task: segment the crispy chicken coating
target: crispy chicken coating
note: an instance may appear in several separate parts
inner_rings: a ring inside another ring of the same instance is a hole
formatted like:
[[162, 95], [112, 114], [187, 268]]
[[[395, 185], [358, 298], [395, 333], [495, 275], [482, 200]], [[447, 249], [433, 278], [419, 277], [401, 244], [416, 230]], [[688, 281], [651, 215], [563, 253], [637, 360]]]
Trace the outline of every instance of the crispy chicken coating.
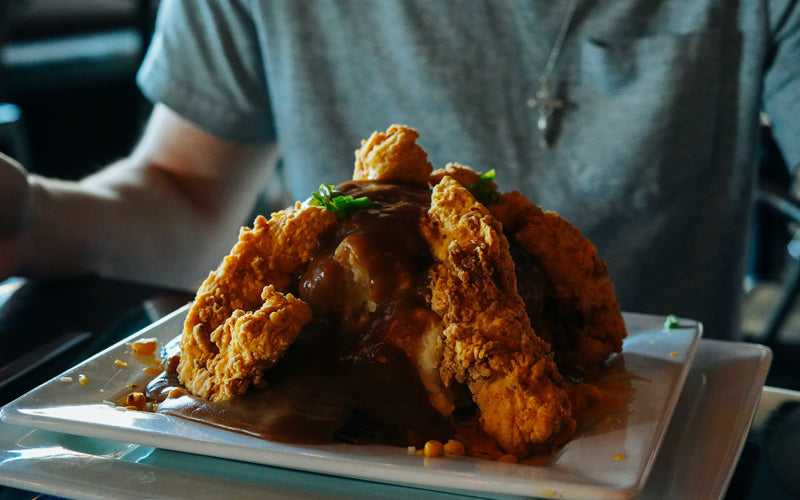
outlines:
[[211, 400], [222, 400], [243, 392], [252, 385], [260, 384], [262, 371], [274, 364], [294, 339], [302, 326], [310, 319], [310, 308], [301, 301], [283, 293], [290, 287], [293, 277], [316, 252], [319, 237], [336, 224], [336, 216], [319, 207], [297, 207], [273, 214], [269, 221], [259, 215], [252, 228], [242, 228], [238, 242], [217, 270], [213, 271], [198, 290], [195, 301], [186, 318], [181, 343], [181, 359], [178, 368], [179, 380], [193, 393]]
[[517, 292], [513, 261], [500, 223], [454, 178], [445, 175], [433, 189], [431, 206], [423, 231], [438, 262], [432, 270], [431, 291], [431, 307], [442, 319], [444, 326], [444, 350], [440, 371], [443, 382], [448, 386], [455, 381], [467, 383], [480, 410], [481, 427], [507, 451], [519, 457], [527, 456], [533, 447], [549, 447], [563, 443], [572, 436], [576, 424], [571, 415], [571, 405], [565, 383], [558, 372], [547, 343], [535, 335], [522, 300]]
[[423, 185], [427, 185], [433, 166], [427, 161], [427, 152], [415, 143], [419, 135], [417, 131], [409, 127], [398, 125], [393, 125], [384, 133], [374, 132], [368, 140], [362, 141], [362, 147], [355, 152], [355, 166], [352, 180], [388, 180]]
[[[436, 185], [445, 177], [452, 177], [462, 185], [465, 186], [476, 183], [480, 180], [480, 174], [479, 174], [469, 167], [453, 162], [454, 163], [449, 163], [442, 169], [438, 169], [432, 172], [429, 183], [432, 185]], [[493, 181], [489, 183], [491, 188], [496, 190], [497, 188], [496, 184]]]
[[[208, 339], [218, 351], [201, 366], [183, 362], [184, 357], [190, 361], [186, 351], [182, 351], [179, 373], [186, 387], [196, 395], [206, 397], [212, 401], [220, 401], [245, 392], [249, 387], [262, 385], [261, 376], [265, 370], [275, 365], [296, 338], [300, 330], [311, 318], [311, 308], [304, 302], [289, 294], [285, 295], [278, 292], [271, 285], [264, 288], [262, 295], [263, 303], [256, 311], [235, 310], [220, 328], [215, 329]], [[202, 326], [197, 324], [195, 330], [202, 330]], [[185, 376], [189, 371], [190, 377]]]
[[568, 221], [552, 212], [546, 212], [534, 205], [517, 191], [501, 194], [499, 203], [488, 208], [502, 223], [508, 235], [516, 240], [539, 262], [551, 285], [552, 294], [537, 314], [531, 315], [536, 332], [552, 344], [559, 360], [575, 366], [586, 368], [602, 363], [611, 353], [620, 352], [626, 331], [607, 265], [598, 255], [595, 246]]

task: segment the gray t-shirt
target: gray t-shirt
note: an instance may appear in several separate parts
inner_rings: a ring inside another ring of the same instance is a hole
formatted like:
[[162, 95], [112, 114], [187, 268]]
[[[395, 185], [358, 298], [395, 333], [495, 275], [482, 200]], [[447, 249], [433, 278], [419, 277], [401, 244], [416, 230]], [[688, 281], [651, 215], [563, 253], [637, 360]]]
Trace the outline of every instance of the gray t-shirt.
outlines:
[[537, 109], [527, 104], [536, 94], [569, 2], [545, 0], [503, 1], [414, 0], [400, 1], [315, 0], [249, 1], [163, 1], [155, 35], [138, 77], [141, 90], [214, 135], [242, 142], [279, 142], [283, 152], [283, 176], [292, 199], [304, 199], [322, 183], [338, 183], [351, 177], [353, 152], [370, 133], [398, 122], [416, 128], [435, 168], [456, 161], [480, 171], [495, 168], [501, 190], [518, 189], [536, 203], [569, 219], [589, 237], [609, 264], [623, 310], [687, 316], [704, 322], [706, 337], [736, 338], [757, 152], [759, 112], [767, 111], [786, 160], [793, 166], [800, 162], [800, 4], [791, 0], [685, 0], [578, 0], [562, 49], [555, 60], [550, 80], [565, 104], [554, 117], [553, 142], [549, 148], [540, 147]]

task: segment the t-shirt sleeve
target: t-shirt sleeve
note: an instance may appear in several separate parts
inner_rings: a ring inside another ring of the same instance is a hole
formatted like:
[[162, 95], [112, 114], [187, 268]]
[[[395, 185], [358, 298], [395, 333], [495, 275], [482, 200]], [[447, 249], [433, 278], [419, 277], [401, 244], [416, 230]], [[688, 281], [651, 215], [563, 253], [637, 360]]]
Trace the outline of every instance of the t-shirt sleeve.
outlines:
[[790, 168], [800, 166], [800, 0], [769, 1], [772, 30], [772, 47], [764, 85], [763, 106], [772, 124], [774, 138], [778, 144], [785, 160]]
[[264, 65], [256, 31], [246, 5], [236, 0], [221, 2], [201, 0], [164, 0], [160, 5], [153, 38], [137, 75], [137, 83], [145, 96], [153, 102], [160, 102], [207, 132], [224, 139], [248, 143], [266, 143], [274, 140], [275, 136]]

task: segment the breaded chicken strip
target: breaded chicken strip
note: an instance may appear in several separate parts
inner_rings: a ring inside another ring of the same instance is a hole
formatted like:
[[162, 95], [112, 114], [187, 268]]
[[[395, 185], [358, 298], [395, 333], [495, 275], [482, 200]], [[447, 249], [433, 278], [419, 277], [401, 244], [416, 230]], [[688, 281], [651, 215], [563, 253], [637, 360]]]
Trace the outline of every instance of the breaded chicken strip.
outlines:
[[434, 188], [428, 218], [423, 224], [423, 231], [438, 262], [432, 267], [431, 308], [441, 316], [444, 326], [444, 351], [440, 374], [444, 383], [449, 386], [453, 381], [466, 382], [480, 411], [481, 427], [506, 451], [520, 457], [527, 456], [534, 447], [549, 447], [561, 444], [572, 436], [576, 424], [571, 415], [571, 405], [565, 383], [557, 370], [548, 344], [534, 334], [522, 300], [517, 292], [513, 261], [500, 223], [455, 179], [445, 175]]
[[258, 384], [263, 370], [275, 363], [310, 317], [310, 309], [301, 301], [283, 293], [290, 287], [293, 277], [316, 252], [320, 236], [333, 227], [337, 220], [335, 215], [319, 207], [302, 207], [298, 204], [294, 209], [288, 209], [274, 214], [269, 221], [259, 215], [252, 228], [242, 228], [238, 242], [217, 270], [213, 271], [198, 290], [195, 301], [186, 318], [181, 343], [181, 360], [178, 368], [179, 380], [193, 393], [212, 400], [221, 400], [243, 392], [252, 384]]
[[353, 180], [383, 180], [423, 185], [427, 185], [433, 167], [427, 159], [427, 152], [415, 143], [419, 135], [417, 131], [409, 127], [398, 125], [391, 125], [385, 133], [374, 132], [368, 140], [362, 141], [362, 147], [355, 152], [355, 164], [353, 176]]
[[568, 221], [552, 212], [544, 212], [517, 191], [501, 194], [499, 203], [489, 207], [492, 213], [502, 222], [507, 234], [514, 238], [540, 263], [552, 286], [552, 296], [546, 297], [541, 311], [531, 316], [536, 332], [551, 343], [559, 360], [575, 366], [587, 368], [603, 362], [611, 353], [620, 352], [626, 333], [624, 322], [606, 263], [598, 256], [595, 246]]
[[[262, 385], [261, 378], [263, 371], [275, 365], [296, 338], [301, 329], [311, 318], [311, 308], [304, 302], [289, 294], [285, 295], [278, 292], [271, 285], [264, 288], [262, 295], [263, 303], [256, 311], [235, 310], [220, 328], [215, 329], [208, 339], [219, 351], [200, 366], [182, 362], [185, 356], [182, 352], [179, 374], [185, 386], [193, 393], [213, 401], [220, 401], [245, 392], [249, 387]], [[188, 371], [191, 377], [186, 377]]]
[[[451, 177], [457, 181], [463, 186], [467, 186], [479, 182], [480, 178], [480, 174], [479, 174], [469, 167], [456, 163], [449, 163], [442, 169], [438, 169], [432, 172], [429, 183], [432, 185], [436, 185], [445, 177]], [[493, 181], [488, 184], [493, 189], [497, 189], [496, 185]]]

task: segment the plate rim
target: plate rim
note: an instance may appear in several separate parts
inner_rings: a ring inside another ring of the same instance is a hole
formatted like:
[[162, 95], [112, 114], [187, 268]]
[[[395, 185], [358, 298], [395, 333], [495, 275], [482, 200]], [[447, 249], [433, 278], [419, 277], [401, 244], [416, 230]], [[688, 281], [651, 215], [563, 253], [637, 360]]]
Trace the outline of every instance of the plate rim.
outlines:
[[[283, 455], [280, 449], [270, 449], [270, 454], [280, 455], [283, 459], [278, 463], [271, 457], [266, 461], [252, 454], [254, 449], [233, 444], [205, 443], [211, 448], [201, 453], [221, 458], [243, 460], [270, 466], [288, 467], [309, 472], [328, 474], [399, 484], [489, 493], [512, 494], [532, 494], [517, 487], [498, 488], [496, 484], [477, 479], [470, 474], [449, 471], [444, 481], [441, 475], [430, 481], [427, 474], [420, 475], [418, 467], [394, 468], [392, 479], [361, 472], [357, 467], [355, 474], [350, 464], [360, 464], [364, 458], [357, 453], [355, 458], [349, 455], [344, 459], [337, 457], [332, 467], [330, 458], [324, 454], [317, 456], [300, 453], [291, 444]], [[40, 390], [59, 380], [57, 376], [1, 408], [0, 417], [5, 422], [53, 431], [103, 439], [110, 439], [106, 431], [121, 432], [117, 440], [181, 452], [198, 453], [197, 449], [191, 446], [192, 442], [166, 434], [138, 428], [126, 428], [123, 433], [118, 426], [97, 424], [89, 426], [69, 420], [55, 419], [25, 410], [24, 403], [35, 396]], [[633, 484], [617, 487], [601, 484], [566, 484], [571, 496], [578, 498], [631, 498], [644, 485], [652, 469], [672, 419], [678, 401], [696, 354], [702, 333], [702, 323], [682, 319], [681, 330], [692, 330], [693, 334], [677, 377], [674, 381], [674, 390], [669, 391], [669, 399], [665, 404], [667, 418], [659, 421], [653, 434], [654, 444]], [[185, 315], [189, 303], [64, 372], [71, 373], [96, 360], [101, 359], [155, 329], [176, 320], [176, 316]], [[536, 479], [535, 486], [540, 492], [547, 491], [557, 492], [564, 489], [565, 483], [559, 480]], [[664, 316], [636, 313], [624, 313], [627, 322], [663, 320]], [[241, 434], [215, 428], [215, 432], [237, 436]], [[264, 449], [256, 449], [255, 454], [263, 453]], [[627, 341], [642, 332], [635, 332]], [[355, 449], [366, 447], [351, 445]], [[482, 474], [494, 475], [480, 470]]]
[[[252, 465], [265, 468], [258, 480], [228, 479], [226, 467], [222, 476], [201, 475], [203, 470], [208, 470], [206, 460], [217, 459], [181, 453], [176, 456], [170, 456], [171, 451], [147, 450], [136, 451], [157, 457], [155, 463], [146, 459], [142, 463], [135, 457], [109, 455], [102, 452], [76, 456], [69, 445], [71, 436], [60, 433], [40, 435], [44, 431], [0, 423], [0, 456], [14, 452], [13, 467], [0, 467], [0, 484], [28, 490], [35, 490], [39, 493], [78, 498], [109, 498], [111, 492], [113, 497], [137, 499], [148, 494], [164, 498], [185, 498], [187, 493], [168, 482], [174, 479], [181, 480], [188, 474], [201, 480], [213, 481], [210, 486], [217, 486], [222, 478], [233, 492], [245, 493], [273, 486], [284, 492], [283, 483], [274, 484], [275, 470], [269, 466]], [[306, 498], [320, 498], [315, 492], [332, 490], [336, 492], [349, 491], [354, 487], [357, 493], [371, 493], [357, 498], [371, 498], [377, 487], [383, 498], [406, 498], [411, 493], [400, 486], [315, 474], [311, 478], [315, 485], [311, 490], [293, 491], [292, 496]], [[722, 356], [722, 364], [705, 365], [705, 355], [698, 356], [692, 368], [693, 376], [686, 381], [691, 384], [702, 378], [718, 384], [720, 379], [719, 369], [732, 362], [728, 357], [735, 344], [744, 346], [746, 352], [755, 344], [726, 341], [709, 341], [704, 339], [698, 348], [698, 354], [711, 354], [715, 358]], [[686, 477], [682, 472], [687, 466], [683, 450], [665, 460], [656, 460], [655, 471], [665, 468], [669, 479], [673, 476]], [[672, 490], [659, 483], [663, 480], [656, 473], [639, 494], [642, 500], [667, 498]], [[414, 488], [414, 495], [439, 500], [452, 498], [475, 497], [469, 492], [454, 492], [441, 489]], [[124, 488], [119, 478], [145, 473], [152, 474], [156, 481], [148, 484], [137, 483], [137, 493], [133, 494]], [[747, 367], [753, 369], [738, 380], [765, 377], [769, 367], [768, 360], [761, 355]], [[100, 467], [103, 471], [97, 482], [87, 481], [82, 473], [79, 481], [64, 476], [63, 469], [80, 470], [89, 466], [94, 472]], [[16, 453], [18, 447], [29, 434], [45, 438], [35, 446], [30, 446], [35, 455], [20, 461]], [[776, 388], [750, 384], [753, 388], [747, 402], [756, 413], [761, 411], [758, 395], [768, 395]], [[725, 491], [726, 483], [707, 484], [704, 497], [720, 499]], [[698, 422], [688, 422], [686, 427], [671, 427], [667, 439], [679, 438], [684, 432], [696, 431]], [[38, 449], [62, 445], [67, 446], [62, 455], [39, 458]], [[694, 451], [710, 453], [721, 472], [726, 458], [709, 450]], [[704, 399], [701, 405], [708, 409], [716, 408], [719, 401]], [[102, 448], [111, 444], [103, 440], [90, 440]], [[682, 397], [681, 407], [692, 406]], [[177, 466], [164, 467], [164, 459]], [[692, 495], [701, 496], [697, 489], [691, 489]], [[288, 471], [292, 474], [308, 474], [304, 472]], [[747, 436], [746, 432], [740, 436], [743, 441]], [[230, 467], [236, 467], [236, 462], [230, 462]], [[59, 464], [53, 468], [54, 460]], [[717, 398], [717, 390], [712, 395]]]

